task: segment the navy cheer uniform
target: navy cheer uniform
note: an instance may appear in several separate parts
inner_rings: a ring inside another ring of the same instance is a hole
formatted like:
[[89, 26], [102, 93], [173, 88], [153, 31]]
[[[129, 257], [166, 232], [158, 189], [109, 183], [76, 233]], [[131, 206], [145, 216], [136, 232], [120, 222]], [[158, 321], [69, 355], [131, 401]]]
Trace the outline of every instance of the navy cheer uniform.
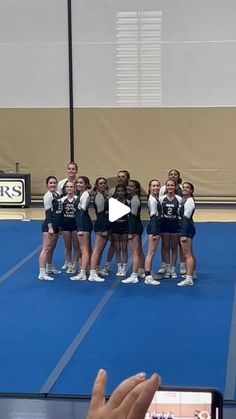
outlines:
[[105, 232], [110, 230], [110, 225], [108, 217], [108, 198], [99, 192], [97, 192], [97, 193], [94, 200], [94, 207], [97, 218], [94, 225], [94, 229], [95, 233], [98, 232]]
[[158, 199], [151, 195], [150, 195], [148, 199], [148, 203], [147, 203], [149, 211], [150, 219], [150, 220], [147, 226], [147, 234], [155, 236], [160, 235], [161, 231], [161, 218], [162, 208], [160, 203]]
[[195, 203], [194, 198], [190, 197], [186, 199], [188, 200], [183, 200], [180, 205], [179, 210], [179, 235], [185, 237], [191, 238], [192, 239], [196, 233], [195, 224], [194, 226], [193, 216], [195, 209]]
[[61, 198], [62, 206], [62, 208], [61, 229], [64, 231], [68, 231], [72, 232], [77, 230], [75, 218], [75, 214], [76, 210], [74, 205], [77, 198], [76, 194], [73, 198], [69, 198], [65, 196]]
[[182, 202], [182, 198], [178, 195], [175, 195], [173, 199], [169, 199], [167, 195], [163, 195], [165, 196], [160, 197], [160, 201], [162, 208], [162, 233], [178, 233], [179, 231], [179, 223], [178, 214], [180, 203]]
[[138, 196], [139, 195], [135, 195], [131, 198], [130, 203], [130, 211], [128, 219], [129, 229], [129, 234], [133, 235], [137, 234], [141, 236], [143, 231], [143, 226], [140, 218], [141, 210], [141, 202]]
[[51, 224], [55, 234], [59, 233], [59, 230], [61, 222], [62, 204], [60, 195], [56, 192], [52, 193], [48, 191], [47, 191], [43, 198], [44, 207], [45, 211], [45, 220], [43, 221], [42, 228], [42, 232], [48, 232], [48, 224], [52, 223]]
[[84, 191], [75, 201], [74, 203], [75, 209], [75, 216], [77, 231], [91, 232], [93, 228], [92, 222], [88, 211], [90, 200], [90, 195], [88, 191]]

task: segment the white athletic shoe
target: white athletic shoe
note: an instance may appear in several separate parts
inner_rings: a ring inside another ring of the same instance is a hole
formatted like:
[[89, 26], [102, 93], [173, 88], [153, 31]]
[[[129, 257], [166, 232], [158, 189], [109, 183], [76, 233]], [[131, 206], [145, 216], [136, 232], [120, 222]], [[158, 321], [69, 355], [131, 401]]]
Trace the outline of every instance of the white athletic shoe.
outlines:
[[172, 267], [171, 270], [171, 278], [176, 279], [177, 277], [176, 270], [175, 272], [175, 267]]
[[101, 270], [100, 273], [102, 276], [108, 276], [110, 271], [110, 267], [105, 265]]
[[159, 282], [161, 281], [156, 280], [151, 276], [153, 275], [149, 275], [145, 277], [145, 279], [144, 283], [150, 285], [155, 285], [153, 286], [158, 285], [162, 284]]
[[82, 272], [78, 273], [77, 275], [70, 277], [70, 280], [74, 281], [81, 280], [79, 281], [83, 281], [87, 280], [87, 278], [86, 273]]
[[139, 268], [138, 273], [138, 278], [140, 278], [144, 279], [145, 277], [145, 272], [144, 268]]
[[153, 272], [152, 271], [151, 276], [154, 278], [152, 279], [159, 280], [163, 278], [163, 275]]
[[73, 269], [73, 263], [72, 262], [68, 262], [68, 267], [67, 265], [66, 273], [75, 273]]
[[180, 267], [180, 273], [181, 277], [182, 275], [186, 275], [186, 268], [184, 267]]
[[192, 279], [190, 278], [185, 278], [185, 279], [181, 281], [178, 283], [176, 284], [181, 287], [187, 286], [191, 286], [195, 284], [194, 283]]
[[52, 266], [46, 270], [46, 273], [49, 274], [59, 274], [62, 272], [53, 266]]
[[122, 266], [118, 266], [118, 269], [116, 273], [116, 276], [123, 276], [123, 270]]
[[121, 282], [127, 284], [134, 283], [138, 283], [139, 281], [137, 275], [132, 273], [130, 276], [130, 277], [127, 278], [122, 280]]
[[125, 277], [126, 275], [126, 267], [124, 266], [123, 265], [120, 276]]
[[66, 270], [68, 266], [68, 262], [66, 260], [61, 268], [62, 270]]
[[[197, 274], [198, 273], [194, 272], [192, 277], [194, 281], [195, 280], [197, 279]], [[186, 273], [185, 275], [181, 275], [181, 276], [184, 280], [186, 277]]]
[[157, 272], [157, 273], [162, 275], [165, 274], [166, 270], [166, 263], [163, 262], [161, 266]]
[[53, 281], [54, 279], [54, 278], [50, 276], [45, 273], [46, 274], [39, 274], [38, 279], [40, 280]]
[[168, 266], [165, 271], [164, 278], [168, 278], [166, 279], [171, 278], [171, 270], [169, 266]]
[[99, 282], [103, 282], [106, 280], [103, 278], [99, 277], [97, 273], [96, 272], [94, 273], [90, 273], [89, 277], [88, 278], [89, 281]]

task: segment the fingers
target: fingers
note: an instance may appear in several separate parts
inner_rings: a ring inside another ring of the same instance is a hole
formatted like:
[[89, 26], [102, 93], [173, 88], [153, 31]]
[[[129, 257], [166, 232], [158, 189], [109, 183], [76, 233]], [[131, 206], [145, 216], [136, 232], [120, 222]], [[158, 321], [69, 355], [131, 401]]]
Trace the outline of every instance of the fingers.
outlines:
[[102, 369], [100, 369], [97, 375], [93, 386], [92, 397], [90, 402], [89, 411], [91, 411], [95, 410], [105, 404], [105, 398], [104, 398], [107, 375], [106, 371]]
[[114, 408], [118, 407], [131, 391], [134, 388], [139, 384], [145, 381], [146, 377], [145, 373], [141, 372], [125, 380], [115, 389], [110, 398], [108, 404], [112, 407], [110, 408]]
[[128, 419], [143, 419], [153, 398], [155, 393], [160, 385], [160, 378], [157, 374], [153, 374], [149, 379], [142, 383], [133, 390], [134, 394], [136, 391], [135, 397], [135, 401], [133, 396], [133, 400], [131, 405], [129, 400], [128, 402], [130, 405], [130, 412], [127, 418]]

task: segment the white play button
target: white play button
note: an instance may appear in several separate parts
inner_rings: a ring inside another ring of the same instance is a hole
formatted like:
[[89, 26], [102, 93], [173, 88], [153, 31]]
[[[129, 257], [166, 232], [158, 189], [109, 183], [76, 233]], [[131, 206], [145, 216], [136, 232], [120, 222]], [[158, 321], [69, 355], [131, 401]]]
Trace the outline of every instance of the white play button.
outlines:
[[110, 198], [109, 201], [109, 221], [112, 222], [113, 222], [122, 217], [130, 212], [130, 207], [129, 207], [126, 205], [113, 198]]

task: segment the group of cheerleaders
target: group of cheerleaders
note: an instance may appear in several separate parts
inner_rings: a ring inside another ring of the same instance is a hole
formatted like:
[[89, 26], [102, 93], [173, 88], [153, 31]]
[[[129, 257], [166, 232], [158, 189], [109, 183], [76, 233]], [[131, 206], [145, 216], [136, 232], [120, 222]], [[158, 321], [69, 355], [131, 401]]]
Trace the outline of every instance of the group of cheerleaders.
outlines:
[[[148, 185], [148, 199], [149, 219], [147, 227], [148, 247], [146, 257], [143, 251], [141, 238], [143, 231], [143, 226], [141, 220], [141, 187], [139, 181], [130, 179], [130, 173], [126, 170], [120, 170], [117, 175], [117, 185], [108, 191], [107, 179], [103, 177], [98, 177], [90, 194], [91, 185], [87, 176], [78, 176], [78, 165], [72, 161], [67, 167], [67, 178], [58, 182], [55, 176], [49, 176], [46, 180], [47, 191], [44, 197], [45, 219], [42, 224], [43, 240], [42, 250], [39, 257], [39, 274], [38, 279], [50, 281], [54, 279], [54, 274], [61, 273], [52, 264], [53, 254], [60, 232], [65, 242], [65, 262], [62, 268], [68, 273], [73, 281], [87, 281], [103, 282], [110, 272], [112, 260], [115, 254], [117, 265], [116, 275], [123, 278], [121, 283], [128, 284], [138, 283], [141, 277], [146, 285], [160, 285], [162, 278], [177, 278], [176, 265], [179, 254], [181, 280], [176, 284], [180, 287], [193, 285], [196, 278], [196, 260], [193, 252], [192, 241], [195, 234], [195, 229], [193, 218], [195, 208], [193, 183], [187, 182], [181, 183], [180, 172], [175, 169], [170, 170], [165, 185], [161, 186], [159, 180], [153, 178]], [[108, 202], [111, 197], [130, 207], [130, 213], [113, 222], [109, 222], [108, 211]], [[158, 245], [161, 240], [162, 264], [156, 275], [152, 269], [152, 264]], [[109, 240], [109, 248], [107, 254], [107, 260], [103, 268], [99, 268], [103, 251]], [[127, 277], [128, 246], [130, 249], [132, 257], [132, 274]], [[96, 217], [93, 225], [89, 212], [92, 196]], [[91, 247], [91, 233], [93, 229], [95, 234], [95, 241], [94, 248]]]

